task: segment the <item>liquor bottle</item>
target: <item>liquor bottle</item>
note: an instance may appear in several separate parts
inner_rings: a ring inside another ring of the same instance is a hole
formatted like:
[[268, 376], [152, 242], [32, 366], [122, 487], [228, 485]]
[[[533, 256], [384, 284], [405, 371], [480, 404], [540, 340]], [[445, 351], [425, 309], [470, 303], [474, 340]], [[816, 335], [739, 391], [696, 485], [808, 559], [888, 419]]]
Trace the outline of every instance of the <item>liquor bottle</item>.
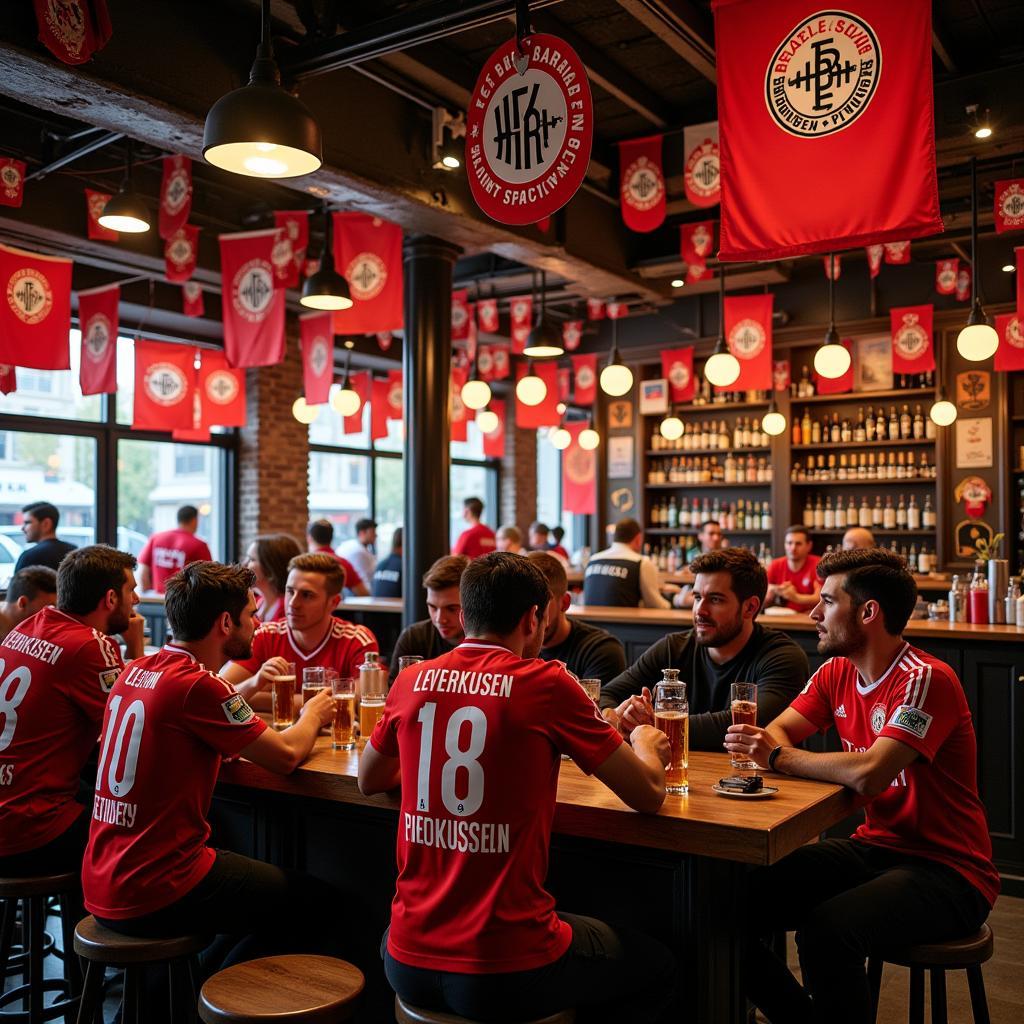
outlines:
[[[805, 503], [802, 522], [805, 527], [810, 528], [814, 528], [814, 510], [811, 497], [808, 494]], [[1024, 508], [1022, 508], [1022, 536], [1024, 536]]]
[[888, 424], [885, 416], [883, 407], [879, 406], [876, 413], [875, 440], [884, 440], [888, 439]]
[[838, 530], [844, 530], [847, 526], [846, 510], [843, 504], [841, 496], [837, 499], [835, 513], [835, 528]]
[[899, 420], [900, 439], [906, 440], [912, 437], [913, 423], [908, 404], [903, 404]]
[[848, 528], [859, 524], [858, 512], [854, 497], [850, 495], [848, 502], [846, 517], [846, 524]]
[[863, 496], [858, 514], [858, 525], [863, 527], [870, 528], [872, 524], [872, 513], [866, 497]]
[[844, 418], [841, 423], [840, 434], [840, 441], [843, 443], [850, 443], [853, 439], [853, 428], [849, 419], [848, 418]]
[[841, 427], [838, 413], [833, 413], [833, 417], [830, 432], [830, 438], [833, 443], [839, 443], [841, 439]]
[[925, 423], [921, 403], [915, 404], [912, 435], [914, 439], [923, 439], [925, 436]]
[[811, 443], [816, 445], [821, 443], [823, 439], [821, 424], [817, 419], [810, 421], [808, 416], [808, 421], [810, 424], [810, 435]]
[[985, 563], [978, 562], [970, 586], [968, 605], [968, 622], [982, 624], [988, 624], [989, 620], [988, 609], [988, 582], [985, 572]]
[[907, 530], [921, 530], [921, 520], [920, 509], [917, 505], [915, 496], [911, 494], [907, 510]]
[[871, 405], [867, 409], [867, 415], [864, 421], [864, 436], [863, 440], [870, 442], [876, 440], [876, 422]]
[[888, 440], [897, 440], [900, 436], [899, 418], [895, 406], [891, 404], [888, 422], [887, 434], [886, 436]]
[[904, 495], [900, 493], [896, 514], [896, 528], [902, 530], [907, 528], [907, 512]]
[[679, 517], [678, 508], [674, 496], [671, 497], [669, 505], [667, 519], [667, 526], [670, 528], [679, 528]]
[[826, 500], [823, 524], [825, 530], [832, 530], [836, 528], [835, 517], [835, 513], [832, 502], [831, 495]]
[[817, 498], [814, 510], [813, 524], [814, 528], [819, 530], [824, 528], [824, 511], [823, 502], [820, 494]]
[[935, 440], [937, 436], [937, 424], [932, 420], [930, 415], [925, 418], [924, 426], [925, 428], [925, 437], [931, 440]]
[[794, 417], [793, 422], [791, 435], [792, 437], [792, 443], [794, 446], [798, 446], [804, 443], [802, 433], [802, 425], [801, 420]]
[[926, 575], [930, 572], [931, 561], [927, 546], [923, 544], [918, 554], [917, 567], [919, 574]]
[[896, 512], [893, 504], [891, 495], [887, 495], [886, 502], [883, 514], [883, 528], [887, 530], [894, 530], [896, 527]]
[[763, 530], [770, 531], [772, 527], [771, 503], [765, 500], [762, 504], [761, 512], [760, 527]]
[[852, 438], [855, 443], [862, 443], [867, 440], [866, 431], [866, 426], [864, 416], [864, 406], [859, 406], [857, 418], [853, 428], [853, 436]]
[[884, 512], [881, 501], [880, 495], [876, 495], [876, 500], [872, 510], [871, 523], [872, 527], [882, 528], [884, 520]]
[[811, 417], [809, 411], [805, 409], [801, 422], [801, 431], [804, 444], [814, 443], [812, 436], [812, 428]]

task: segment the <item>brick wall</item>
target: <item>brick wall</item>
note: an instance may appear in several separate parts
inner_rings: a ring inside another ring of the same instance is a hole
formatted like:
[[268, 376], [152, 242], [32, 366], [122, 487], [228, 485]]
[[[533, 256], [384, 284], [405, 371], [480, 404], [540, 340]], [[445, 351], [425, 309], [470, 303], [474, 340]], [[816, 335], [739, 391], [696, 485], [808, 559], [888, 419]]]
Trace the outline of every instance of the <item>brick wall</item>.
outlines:
[[[537, 430], [522, 430], [510, 425], [506, 431], [506, 447], [502, 463], [499, 525], [517, 525], [524, 534], [524, 544], [526, 539], [525, 531], [536, 518], [537, 502]], [[510, 416], [514, 414], [514, 397], [509, 400]]]

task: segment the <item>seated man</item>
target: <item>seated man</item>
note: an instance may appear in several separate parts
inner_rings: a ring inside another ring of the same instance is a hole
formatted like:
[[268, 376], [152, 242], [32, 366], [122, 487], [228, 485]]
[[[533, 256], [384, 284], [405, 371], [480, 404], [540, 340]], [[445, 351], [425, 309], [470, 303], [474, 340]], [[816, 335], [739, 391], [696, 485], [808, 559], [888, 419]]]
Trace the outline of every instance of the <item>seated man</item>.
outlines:
[[810, 671], [805, 653], [787, 634], [758, 625], [755, 620], [765, 595], [767, 575], [751, 551], [742, 548], [726, 548], [699, 556], [689, 567], [695, 575], [693, 629], [671, 633], [651, 646], [630, 669], [604, 686], [600, 703], [606, 717], [626, 733], [642, 722], [654, 723], [650, 694], [665, 668], [680, 669], [680, 679], [688, 685], [690, 749], [719, 751], [731, 720], [731, 683], [741, 681], [758, 684], [758, 722], [767, 723], [777, 716], [799, 691]]
[[302, 670], [307, 667], [318, 666], [337, 669], [342, 678], [357, 678], [359, 667], [368, 651], [378, 652], [377, 640], [369, 629], [338, 618], [332, 614], [338, 606], [343, 582], [343, 571], [335, 559], [328, 554], [306, 554], [294, 557], [289, 564], [284, 598], [285, 621], [263, 622], [256, 631], [249, 652], [224, 667], [221, 674], [228, 682], [238, 687], [258, 710], [268, 710], [270, 706], [269, 694], [264, 692], [272, 677], [283, 673], [288, 662], [294, 662], [296, 669], [296, 691], [301, 692]]
[[45, 607], [54, 605], [56, 601], [56, 571], [47, 566], [40, 565], [27, 567], [15, 573], [8, 585], [5, 600], [0, 603], [0, 641], [2, 641], [13, 628]]
[[398, 671], [399, 657], [417, 655], [429, 660], [450, 652], [464, 639], [459, 588], [462, 575], [471, 558], [465, 555], [452, 555], [439, 558], [423, 576], [422, 585], [426, 589], [429, 618], [406, 627], [399, 636], [391, 656], [390, 681], [394, 681]]
[[[562, 665], [538, 661], [549, 587], [540, 572], [524, 557], [495, 553], [475, 559], [464, 571], [460, 588], [467, 639], [455, 651], [402, 672], [388, 695], [386, 709], [359, 761], [359, 787], [366, 795], [402, 788], [397, 850], [399, 878], [384, 955], [387, 978], [400, 997], [417, 1007], [488, 1019], [532, 1020], [571, 1006], [597, 1005], [613, 1019], [657, 1022], [673, 1003], [673, 957], [660, 943], [589, 918], [558, 914], [544, 887], [561, 752], [565, 752], [637, 810], [655, 813], [664, 801], [664, 768], [670, 753], [665, 735], [645, 726], [632, 733], [632, 749], [596, 714], [589, 698]], [[480, 684], [449, 688], [443, 681], [451, 672]]]
[[[137, 601], [134, 556], [96, 544], [73, 550], [63, 558], [57, 577], [57, 607], [43, 607], [38, 613], [14, 626], [0, 646], [0, 661], [4, 666], [0, 693], [3, 697], [0, 739], [0, 875], [11, 877], [77, 871], [86, 842], [88, 819], [78, 798], [82, 769], [96, 747], [108, 694], [124, 665], [118, 645], [110, 636], [123, 632], [129, 659], [143, 654], [143, 618], [132, 611]], [[41, 567], [31, 567], [16, 574], [39, 573]]]
[[580, 679], [593, 678], [600, 679], [603, 685], [626, 671], [625, 654], [621, 642], [607, 631], [576, 618], [569, 619], [565, 613], [571, 603], [566, 572], [560, 560], [546, 551], [533, 551], [527, 557], [541, 572], [547, 581], [551, 598], [548, 604], [543, 641], [540, 657], [547, 661], [560, 661]]
[[334, 527], [330, 521], [322, 518], [308, 524], [306, 533], [307, 549], [309, 553], [327, 554], [333, 556], [344, 571], [344, 586], [345, 590], [355, 596], [367, 596], [369, 592], [359, 573], [349, 561], [336, 553], [332, 546]]
[[281, 732], [271, 731], [227, 681], [205, 667], [249, 657], [254, 630], [254, 576], [250, 569], [198, 561], [167, 580], [165, 607], [174, 642], [130, 665], [114, 683], [104, 720], [88, 845], [81, 870], [86, 907], [104, 926], [131, 936], [165, 936], [206, 931], [233, 936], [225, 964], [272, 952], [313, 950], [318, 926], [331, 919], [327, 886], [314, 889], [308, 877], [206, 845], [211, 831], [206, 819], [222, 758], [239, 755], [271, 771], [288, 774], [308, 756], [320, 729], [334, 719], [333, 697], [323, 690], [306, 703], [298, 723]]
[[[861, 796], [867, 818], [852, 837], [807, 845], [750, 878], [750, 938], [747, 970], [748, 994], [772, 1022], [866, 1022], [871, 1020], [864, 959], [874, 950], [942, 941], [974, 933], [985, 920], [1000, 888], [986, 818], [977, 790], [977, 748], [970, 710], [956, 673], [945, 663], [904, 641], [901, 635], [916, 601], [916, 585], [903, 560], [891, 552], [876, 549], [835, 552], [822, 559], [815, 571], [823, 582], [820, 601], [810, 614], [818, 626], [818, 652], [829, 656], [793, 703], [766, 727], [730, 726], [724, 746], [775, 772], [845, 785]], [[803, 988], [757, 938], [779, 929], [796, 930], [803, 980]], [[841, 753], [813, 753], [796, 747], [808, 736], [834, 725], [844, 746]]]
[[584, 603], [590, 605], [628, 607], [671, 608], [670, 603], [662, 597], [659, 591], [657, 570], [650, 558], [642, 554], [643, 534], [640, 524], [634, 519], [628, 517], [616, 522], [612, 535], [612, 545], [590, 557], [584, 572]]
[[768, 585], [766, 605], [781, 604], [795, 611], [807, 612], [817, 604], [821, 585], [815, 573], [819, 558], [811, 553], [813, 543], [808, 529], [801, 525], [793, 525], [787, 529], [784, 539], [786, 555], [772, 561], [768, 569]]

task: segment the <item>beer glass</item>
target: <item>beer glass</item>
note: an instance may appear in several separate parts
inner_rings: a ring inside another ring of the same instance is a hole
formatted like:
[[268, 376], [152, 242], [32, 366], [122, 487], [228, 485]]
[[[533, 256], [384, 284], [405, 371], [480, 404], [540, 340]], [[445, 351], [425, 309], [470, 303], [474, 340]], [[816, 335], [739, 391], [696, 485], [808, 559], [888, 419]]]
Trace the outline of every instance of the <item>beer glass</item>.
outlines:
[[580, 680], [580, 685], [596, 706], [600, 700], [601, 686], [601, 680], [597, 678], [586, 678]]
[[349, 750], [355, 749], [355, 723], [356, 681], [352, 678], [340, 678], [336, 672], [331, 679], [332, 694], [334, 699], [334, 718], [332, 724], [332, 749]]
[[671, 753], [669, 763], [666, 767], [666, 791], [671, 794], [688, 794], [688, 703], [686, 695], [686, 684], [678, 681], [678, 670], [663, 670], [664, 680], [656, 685], [654, 699], [655, 726], [665, 733], [669, 741]]
[[296, 688], [296, 667], [294, 662], [288, 662], [286, 671], [271, 678], [272, 727], [276, 730], [282, 730], [292, 726], [294, 719], [294, 700]]
[[[731, 684], [731, 707], [733, 724], [757, 725], [757, 684], [739, 681]], [[730, 756], [733, 769], [738, 770], [757, 770], [759, 766], [754, 762], [745, 758], [741, 755], [732, 752]]]
[[326, 686], [326, 673], [324, 667], [315, 666], [304, 668], [302, 676], [302, 704], [304, 705], [318, 692]]
[[424, 660], [423, 656], [417, 655], [409, 655], [407, 656], [403, 656], [398, 659], [398, 675], [406, 669]]

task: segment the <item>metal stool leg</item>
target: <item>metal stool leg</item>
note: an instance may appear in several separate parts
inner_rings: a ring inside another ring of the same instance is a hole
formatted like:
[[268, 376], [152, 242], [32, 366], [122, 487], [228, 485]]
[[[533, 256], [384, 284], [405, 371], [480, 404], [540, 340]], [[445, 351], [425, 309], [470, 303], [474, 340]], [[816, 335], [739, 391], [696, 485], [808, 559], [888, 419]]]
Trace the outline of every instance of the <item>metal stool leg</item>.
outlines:
[[883, 963], [881, 959], [872, 956], [868, 961], [867, 975], [869, 988], [870, 1010], [870, 1018], [871, 1024], [875, 1024], [879, 1002]]
[[34, 1021], [42, 1021], [44, 994], [43, 948], [45, 927], [45, 897], [33, 896], [27, 898], [25, 930], [26, 942], [29, 954], [29, 981], [30, 987], [29, 998], [30, 1018]]
[[88, 961], [85, 978], [76, 1024], [93, 1024], [98, 1010], [102, 1009], [102, 997], [105, 966], [94, 961]]
[[922, 968], [912, 967], [910, 971], [909, 1016], [910, 1024], [924, 1024], [924, 972]]
[[931, 1013], [932, 1024], [948, 1024], [946, 994], [945, 971], [939, 968], [932, 967], [930, 971]]
[[970, 993], [973, 1015], [975, 1024], [990, 1024], [990, 1019], [981, 965], [974, 965], [967, 968], [967, 977]]

